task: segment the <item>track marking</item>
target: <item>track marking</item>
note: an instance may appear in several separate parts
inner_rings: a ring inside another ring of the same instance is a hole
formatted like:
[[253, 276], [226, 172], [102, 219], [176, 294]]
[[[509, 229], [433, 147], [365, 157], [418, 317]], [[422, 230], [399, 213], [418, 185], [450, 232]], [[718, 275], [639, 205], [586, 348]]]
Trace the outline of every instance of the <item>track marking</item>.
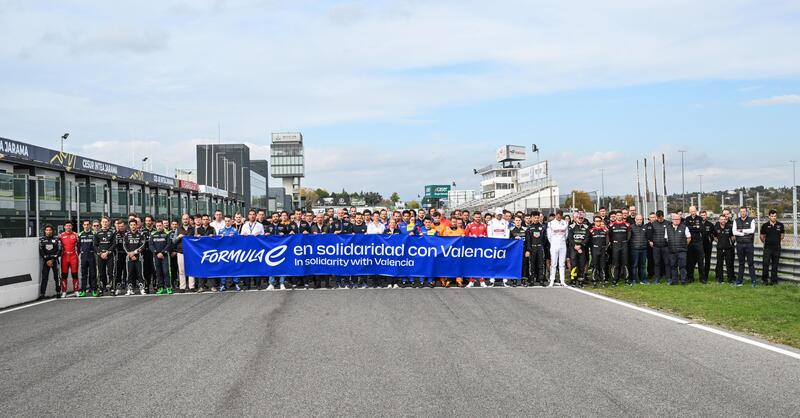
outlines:
[[711, 327], [693, 323], [688, 325], [695, 328], [722, 336], [744, 343], [791, 357], [800, 360], [800, 354], [774, 346], [760, 342]]
[[785, 349], [744, 337], [728, 332], [704, 325], [693, 323], [689, 321], [644, 308], [604, 296], [600, 295], [580, 289], [569, 287], [570, 290], [598, 299], [612, 303], [654, 316], [669, 320], [683, 325], [687, 325], [694, 328], [757, 347], [800, 360], [800, 353], [793, 352]]
[[608, 302], [641, 312], [684, 325], [690, 324], [690, 322], [686, 320], [661, 313], [656, 311], [641, 307], [604, 296], [580, 289], [569, 287], [567, 287], [568, 289]]
[[0, 311], [0, 314], [3, 314], [23, 309], [43, 304], [51, 302], [56, 300], [58, 299], [52, 298], [50, 299], [36, 302], [21, 306], [6, 310], [4, 310]]

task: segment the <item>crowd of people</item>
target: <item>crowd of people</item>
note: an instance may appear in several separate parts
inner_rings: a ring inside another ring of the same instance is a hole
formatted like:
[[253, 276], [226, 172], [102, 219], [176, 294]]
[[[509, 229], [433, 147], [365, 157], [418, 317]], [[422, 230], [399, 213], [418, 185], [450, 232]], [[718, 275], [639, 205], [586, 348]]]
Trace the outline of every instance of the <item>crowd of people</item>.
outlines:
[[[40, 297], [45, 298], [51, 272], [55, 283], [56, 297], [68, 297], [68, 277], [75, 297], [159, 294], [254, 289], [275, 290], [325, 288], [404, 287], [425, 287], [554, 286], [557, 277], [562, 286], [607, 286], [667, 283], [671, 285], [709, 281], [712, 250], [716, 244], [716, 282], [743, 286], [746, 269], [753, 287], [757, 285], [753, 256], [755, 237], [759, 230], [764, 249], [762, 282], [766, 285], [778, 283], [777, 268], [785, 229], [774, 210], [769, 212], [769, 220], [758, 230], [746, 207], [742, 207], [736, 217], [725, 209], [715, 224], [710, 221], [707, 212], [692, 207], [685, 218], [681, 212], [671, 214], [667, 220], [662, 211], [650, 213], [647, 220], [632, 207], [609, 211], [603, 207], [588, 220], [584, 211], [575, 211], [570, 217], [559, 210], [547, 216], [537, 211], [513, 213], [502, 209], [487, 213], [454, 210], [447, 216], [438, 210], [358, 210], [353, 207], [326, 210], [317, 214], [300, 210], [275, 212], [269, 216], [262, 210], [228, 216], [217, 210], [213, 216], [184, 214], [179, 221], [131, 214], [125, 219], [84, 220], [80, 232], [74, 232], [72, 223], [66, 223], [58, 235], [52, 225], [46, 225], [38, 245], [42, 262]], [[330, 276], [231, 278], [194, 278], [186, 274], [183, 253], [183, 237], [286, 235], [292, 234], [403, 234], [421, 236], [463, 236], [522, 240], [524, 244], [521, 278], [496, 279], [470, 278], [406, 278], [375, 276]], [[736, 258], [739, 263], [738, 275], [733, 269]]]

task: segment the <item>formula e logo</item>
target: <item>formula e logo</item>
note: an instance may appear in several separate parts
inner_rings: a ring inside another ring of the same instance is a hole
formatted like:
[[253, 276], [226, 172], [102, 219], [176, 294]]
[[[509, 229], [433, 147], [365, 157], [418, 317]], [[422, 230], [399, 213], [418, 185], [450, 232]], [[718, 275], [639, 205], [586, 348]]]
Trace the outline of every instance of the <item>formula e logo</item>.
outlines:
[[285, 259], [283, 256], [287, 249], [287, 245], [281, 245], [268, 251], [261, 249], [251, 249], [245, 250], [241, 249], [231, 250], [223, 250], [219, 251], [215, 249], [205, 250], [202, 254], [200, 264], [209, 263], [215, 264], [218, 263], [244, 263], [263, 262], [272, 267], [280, 265]]
[[264, 261], [268, 266], [274, 267], [280, 265], [285, 259], [285, 257], [278, 259], [277, 258], [282, 256], [285, 252], [287, 248], [286, 244], [276, 247], [267, 252], [264, 256]]

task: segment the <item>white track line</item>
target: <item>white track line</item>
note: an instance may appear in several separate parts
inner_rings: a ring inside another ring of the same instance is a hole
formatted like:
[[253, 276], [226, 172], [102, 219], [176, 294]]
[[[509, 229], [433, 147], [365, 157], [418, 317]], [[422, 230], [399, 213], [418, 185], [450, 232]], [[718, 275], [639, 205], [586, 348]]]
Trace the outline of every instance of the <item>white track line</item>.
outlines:
[[571, 287], [566, 287], [569, 289], [586, 295], [592, 297], [612, 303], [631, 309], [639, 311], [651, 315], [684, 325], [690, 324], [690, 322], [683, 319], [664, 314], [656, 311], [644, 308], [628, 303], [594, 293], [580, 289]]
[[4, 310], [0, 311], [0, 314], [3, 314], [23, 309], [43, 304], [57, 300], [54, 298], [46, 300], [36, 302], [6, 310]]
[[800, 354], [774, 346], [760, 342], [740, 336], [717, 329], [703, 325], [691, 323], [689, 326], [712, 333], [751, 345], [791, 357], [800, 360]]
[[611, 298], [580, 289], [570, 287], [569, 289], [586, 295], [591, 297], [612, 303], [654, 316], [704, 331], [757, 347], [800, 360], [800, 353], [795, 352], [737, 335], [711, 327], [695, 323], [648, 309], [637, 306]]

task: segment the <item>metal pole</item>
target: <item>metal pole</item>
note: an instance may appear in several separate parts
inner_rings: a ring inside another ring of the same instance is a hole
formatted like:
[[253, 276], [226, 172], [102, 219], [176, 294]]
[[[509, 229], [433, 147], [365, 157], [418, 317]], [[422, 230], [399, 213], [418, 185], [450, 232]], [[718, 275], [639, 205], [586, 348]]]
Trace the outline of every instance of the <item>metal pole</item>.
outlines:
[[[761, 224], [760, 219], [761, 214], [760, 205], [760, 192], [756, 192], [756, 209], [757, 213], [756, 218], [756, 225], [759, 229]], [[759, 235], [758, 233], [755, 235]]]
[[637, 197], [638, 199], [637, 206], [641, 212], [642, 206], [642, 199], [641, 190], [640, 179], [639, 166], [639, 162], [637, 159], [636, 166], [636, 171], [637, 193]]
[[703, 175], [701, 174], [702, 175], [698, 175], [699, 179], [699, 182], [700, 190], [698, 194], [698, 211], [702, 211], [702, 198], [703, 190], [702, 181]]
[[31, 237], [32, 235], [30, 229], [29, 215], [30, 207], [29, 179], [27, 175], [25, 177], [25, 195], [26, 199], [25, 206], [25, 237]]
[[681, 153], [681, 173], [682, 195], [682, 210], [685, 214], [686, 211], [685, 202], [685, 179], [684, 162], [684, 158], [686, 152], [688, 152], [684, 150], [680, 150], [677, 152]]
[[80, 230], [80, 211], [81, 213], [80, 206], [80, 184], [78, 183], [77, 182], [75, 187], [76, 193], [76, 200], [77, 204], [76, 213], [76, 230]]
[[35, 204], [36, 226], [36, 231], [35, 236], [38, 237], [40, 229], [40, 222], [39, 189], [39, 180], [38, 176], [34, 176], [35, 182], [35, 198], [36, 206]]
[[645, 206], [643, 214], [644, 216], [650, 212], [649, 207], [650, 199], [649, 182], [648, 177], [647, 158], [644, 158], [644, 172], [645, 194]]
[[604, 169], [601, 169], [601, 198], [599, 199], [601, 208], [603, 206], [603, 202], [602, 202], [605, 197], [604, 180]]
[[662, 179], [664, 193], [663, 191], [663, 202], [664, 210], [665, 214], [669, 213], [668, 210], [668, 197], [667, 193], [666, 174], [665, 155], [666, 154], [662, 153], [662, 170], [663, 170], [662, 174], [663, 178]]
[[744, 201], [743, 190], [740, 190], [739, 193], [739, 207], [743, 207], [744, 205]]
[[657, 211], [658, 209], [658, 197], [659, 195], [658, 191], [657, 170], [656, 158], [654, 154], [653, 159], [653, 169], [654, 191], [654, 207]]
[[798, 245], [798, 228], [797, 205], [796, 166], [797, 160], [791, 161], [793, 168], [793, 207], [793, 212], [792, 216], [793, 220], [793, 242], [795, 249]]

